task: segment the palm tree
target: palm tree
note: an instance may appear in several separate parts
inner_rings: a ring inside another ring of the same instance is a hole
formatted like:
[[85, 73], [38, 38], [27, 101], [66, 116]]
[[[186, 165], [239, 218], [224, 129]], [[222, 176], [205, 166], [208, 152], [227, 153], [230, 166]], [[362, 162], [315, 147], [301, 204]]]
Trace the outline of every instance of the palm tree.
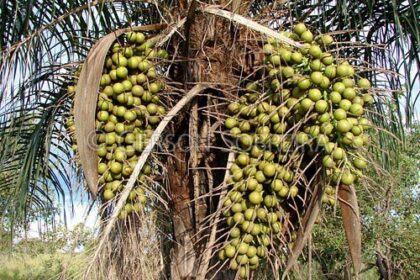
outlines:
[[[350, 58], [364, 70], [363, 75], [370, 78], [379, 90], [371, 118], [380, 129], [375, 137], [382, 147], [374, 150], [374, 154], [384, 168], [388, 168], [389, 158], [398, 150], [399, 140], [404, 138], [405, 128], [411, 125], [415, 116], [415, 106], [419, 95], [415, 85], [419, 80], [419, 41], [418, 17], [419, 3], [411, 1], [220, 1], [3, 1], [1, 5], [1, 30], [0, 45], [2, 52], [0, 63], [1, 86], [0, 107], [0, 169], [2, 174], [8, 174], [0, 182], [1, 204], [4, 208], [0, 212], [16, 221], [24, 221], [28, 212], [53, 205], [56, 199], [65, 200], [77, 186], [84, 185], [82, 174], [74, 160], [70, 140], [63, 125], [73, 103], [66, 89], [74, 81], [75, 73], [99, 38], [122, 28], [159, 23], [168, 25], [166, 31], [175, 30], [166, 45], [181, 60], [169, 75], [180, 91], [186, 93], [199, 82], [213, 85], [184, 107], [167, 129], [177, 139], [173, 154], [162, 162], [166, 170], [166, 182], [168, 209], [154, 218], [157, 232], [165, 232], [154, 237], [162, 239], [163, 264], [170, 264], [162, 269], [161, 275], [171, 275], [175, 279], [188, 279], [201, 273], [215, 273], [213, 257], [215, 250], [205, 250], [209, 245], [210, 225], [216, 221], [214, 213], [220, 191], [216, 188], [223, 182], [228, 153], [222, 149], [198, 150], [198, 143], [205, 143], [209, 136], [216, 141], [209, 146], [223, 147], [220, 136], [210, 135], [209, 127], [218, 132], [221, 124], [213, 116], [218, 112], [207, 109], [213, 106], [222, 106], [232, 90], [257, 64], [259, 58], [252, 53], [256, 46], [246, 28], [231, 17], [227, 19], [210, 12], [209, 6], [214, 5], [219, 10], [230, 11], [274, 29], [284, 29], [298, 22], [304, 22], [314, 30], [333, 34], [338, 42], [346, 42], [336, 50], [340, 56]], [[127, 269], [120, 268], [119, 274], [130, 279], [135, 271], [128, 268], [131, 263], [126, 252], [113, 248], [115, 254], [108, 253], [107, 257], [127, 266]], [[113, 246], [122, 246], [119, 238], [125, 233], [120, 227], [113, 230]], [[248, 39], [250, 46], [242, 44]], [[266, 271], [272, 270], [267, 263]], [[208, 200], [206, 194], [213, 192]]]

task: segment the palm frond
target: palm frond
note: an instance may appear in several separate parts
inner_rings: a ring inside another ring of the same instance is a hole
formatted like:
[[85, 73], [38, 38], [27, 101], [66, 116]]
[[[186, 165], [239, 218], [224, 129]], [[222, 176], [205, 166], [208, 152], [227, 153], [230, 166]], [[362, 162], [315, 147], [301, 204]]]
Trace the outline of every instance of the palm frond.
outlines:
[[66, 93], [66, 88], [72, 80], [77, 65], [83, 60], [93, 43], [99, 38], [115, 29], [135, 25], [159, 21], [160, 17], [155, 6], [141, 1], [114, 1], [110, 3], [104, 1], [2, 1], [1, 16], [2, 20], [0, 26], [1, 31], [0, 46], [2, 53], [0, 60], [0, 170], [3, 178], [0, 182], [0, 191], [6, 202], [0, 210], [1, 217], [7, 215], [23, 222], [29, 209], [50, 207], [56, 203], [56, 199], [61, 199], [65, 203], [65, 198], [72, 186], [81, 185], [81, 178], [74, 175], [76, 167], [72, 160], [73, 154], [67, 133], [64, 128], [65, 118], [69, 113], [71, 100]]

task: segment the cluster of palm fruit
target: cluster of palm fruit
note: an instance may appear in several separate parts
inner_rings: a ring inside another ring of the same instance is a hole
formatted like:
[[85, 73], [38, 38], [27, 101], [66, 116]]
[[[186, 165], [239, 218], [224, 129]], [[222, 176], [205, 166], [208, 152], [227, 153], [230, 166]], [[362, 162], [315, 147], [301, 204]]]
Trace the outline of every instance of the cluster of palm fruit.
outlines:
[[230, 169], [229, 181], [231, 188], [224, 202], [224, 212], [230, 232], [229, 240], [219, 252], [219, 258], [223, 260], [230, 259], [230, 268], [238, 271], [240, 277], [246, 278], [250, 270], [257, 268], [260, 260], [266, 256], [272, 244], [280, 243], [283, 234], [281, 220], [289, 203], [306, 187], [302, 184], [302, 163], [313, 162], [322, 168], [325, 185], [322, 201], [333, 205], [336, 200], [335, 190], [340, 184], [351, 185], [359, 178], [367, 164], [360, 151], [370, 141], [365, 131], [371, 126], [367, 118], [363, 117], [366, 107], [372, 104], [374, 100], [369, 92], [370, 84], [369, 80], [357, 76], [353, 67], [347, 61], [336, 58], [328, 51], [334, 39], [329, 35], [314, 36], [303, 23], [294, 26], [293, 32], [282, 32], [288, 37], [302, 44], [303, 48], [294, 48], [270, 38], [263, 48], [265, 56], [261, 80], [247, 84], [246, 89], [237, 102], [228, 105], [229, 116], [225, 121], [225, 126], [230, 132], [230, 136], [235, 140], [237, 150], [235, 162]]
[[[147, 38], [144, 33], [130, 32], [121, 37], [118, 42], [114, 43], [106, 59], [102, 76], [100, 80], [100, 88], [96, 112], [96, 117], [98, 169], [100, 189], [103, 201], [109, 201], [122, 191], [136, 164], [140, 155], [147, 144], [155, 128], [166, 113], [164, 105], [160, 100], [159, 94], [165, 87], [165, 83], [159, 72], [163, 65], [161, 61], [168, 58], [167, 50], [154, 48], [156, 42], [156, 38]], [[138, 178], [137, 184], [130, 194], [123, 209], [118, 216], [123, 219], [133, 212], [138, 212], [142, 210], [146, 201], [145, 188], [149, 182], [147, 176], [152, 175], [152, 166], [146, 162]]]
[[76, 164], [79, 165], [80, 163], [78, 157], [78, 149], [75, 136], [75, 132], [76, 128], [73, 115], [73, 106], [76, 88], [75, 85], [77, 84], [80, 73], [80, 69], [81, 68], [77, 67], [74, 72], [74, 77], [70, 84], [67, 88], [67, 95], [71, 100], [71, 114], [66, 119], [66, 124], [65, 122], [66, 129], [70, 138], [71, 144], [72, 144], [71, 148], [75, 154], [74, 159]]

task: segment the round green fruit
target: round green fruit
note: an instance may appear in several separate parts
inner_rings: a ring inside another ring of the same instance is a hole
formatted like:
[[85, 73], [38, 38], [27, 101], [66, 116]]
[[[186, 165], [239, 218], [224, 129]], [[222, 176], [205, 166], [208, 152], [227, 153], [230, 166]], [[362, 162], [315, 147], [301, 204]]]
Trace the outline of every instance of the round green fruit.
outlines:
[[304, 23], [299, 23], [295, 25], [293, 29], [293, 31], [298, 35], [302, 35], [306, 30], [307, 32], [307, 29]]
[[312, 45], [309, 49], [309, 53], [312, 57], [317, 58], [321, 58], [322, 56], [322, 51], [320, 47], [316, 45]]
[[345, 120], [347, 119], [342, 119], [337, 122], [336, 129], [341, 133], [345, 133], [350, 131], [352, 127], [349, 121]]
[[359, 80], [357, 84], [359, 85], [357, 86], [363, 89], [367, 89], [371, 87], [370, 81], [368, 79], [364, 78], [363, 78]]
[[249, 201], [253, 204], [256, 205], [260, 204], [263, 200], [263, 198], [260, 192], [254, 191], [250, 193], [248, 197]]
[[300, 35], [301, 39], [305, 42], [310, 43], [313, 41], [313, 35], [311, 31], [307, 30], [305, 31]]

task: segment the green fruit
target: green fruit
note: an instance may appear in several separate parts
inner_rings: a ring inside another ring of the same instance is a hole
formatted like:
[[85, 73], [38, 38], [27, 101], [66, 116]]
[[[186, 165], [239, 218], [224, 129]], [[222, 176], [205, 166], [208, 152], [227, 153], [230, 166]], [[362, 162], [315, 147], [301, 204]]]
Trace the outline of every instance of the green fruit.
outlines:
[[254, 209], [250, 208], [249, 208], [247, 209], [246, 209], [244, 214], [244, 218], [249, 221], [253, 221], [255, 219], [256, 215], [256, 213]]
[[313, 71], [315, 72], [312, 72], [310, 76], [311, 78], [312, 83], [316, 84], [320, 84], [322, 81], [323, 76], [321, 72], [317, 71]]
[[264, 166], [263, 172], [266, 177], [273, 177], [276, 173], [276, 168], [274, 164], [268, 163]]
[[325, 90], [326, 89], [328, 89], [330, 85], [330, 81], [328, 77], [323, 76], [322, 80], [320, 84], [320, 87]]
[[341, 94], [335, 91], [332, 91], [329, 95], [329, 97], [330, 101], [334, 104], [338, 104], [341, 100]]
[[346, 87], [347, 88], [353, 88], [354, 86], [354, 80], [350, 78], [345, 78], [341, 81]]
[[235, 223], [236, 224], [241, 224], [244, 220], [244, 214], [243, 214], [239, 212], [235, 213], [233, 216], [233, 220]]
[[343, 97], [349, 100], [353, 100], [356, 96], [356, 92], [354, 88], [348, 87], [344, 90], [343, 95]]
[[326, 67], [324, 71], [325, 76], [331, 79], [335, 78], [336, 76], [336, 67], [332, 65], [330, 65]]
[[364, 100], [363, 98], [359, 96], [355, 96], [352, 101], [353, 104], [358, 104], [362, 106], [364, 105]]
[[287, 196], [289, 192], [289, 188], [285, 185], [278, 191], [279, 196], [284, 197], [286, 197]]
[[239, 201], [243, 198], [242, 197], [241, 193], [236, 191], [232, 191], [229, 196], [232, 201]]
[[225, 253], [228, 258], [232, 258], [236, 253], [236, 251], [235, 247], [231, 245], [227, 245], [224, 249]]
[[140, 62], [138, 67], [141, 72], [145, 72], [149, 70], [152, 66], [152, 65], [148, 60], [144, 60]]
[[312, 57], [317, 58], [321, 58], [322, 55], [322, 51], [320, 47], [316, 45], [312, 45], [309, 49], [309, 53]]
[[336, 129], [341, 133], [345, 133], [351, 130], [352, 126], [349, 121], [345, 120], [347, 119], [342, 119], [337, 122]]
[[247, 148], [245, 147], [250, 147], [253, 143], [253, 137], [250, 135], [246, 134], [242, 134], [239, 139], [240, 144], [244, 147]]
[[103, 74], [101, 77], [100, 81], [100, 85], [103, 86], [109, 85], [111, 82], [111, 78], [109, 74]]
[[355, 176], [351, 173], [348, 171], [346, 171], [342, 173], [341, 179], [341, 183], [345, 185], [352, 185], [355, 180]]
[[114, 161], [110, 163], [110, 171], [115, 174], [121, 173], [122, 169], [122, 164], [118, 162]]
[[358, 104], [352, 104], [350, 108], [349, 109], [350, 113], [356, 116], [361, 116], [363, 114], [364, 110], [362, 105]]
[[351, 145], [353, 143], [354, 135], [350, 132], [346, 132], [341, 140], [342, 140], [343, 143], [347, 145]]
[[114, 96], [112, 95], [114, 94], [113, 87], [111, 86], [106, 86], [103, 91], [108, 97]]
[[102, 175], [103, 174], [107, 171], [108, 167], [106, 163], [104, 163], [102, 162], [98, 164], [98, 173]]
[[267, 214], [267, 210], [263, 208], [258, 208], [257, 211], [257, 218], [262, 221], [265, 221], [266, 219]]
[[309, 137], [307, 133], [303, 132], [299, 132], [296, 136], [296, 140], [298, 144], [302, 145], [310, 143], [309, 142]]
[[125, 91], [131, 91], [133, 85], [132, 84], [129, 80], [124, 80], [123, 82], [122, 80], [122, 84], [123, 86]]
[[334, 160], [341, 160], [345, 158], [345, 153], [344, 149], [343, 149], [339, 147], [337, 147], [337, 149], [336, 147], [332, 153], [332, 156]]
[[346, 111], [348, 111], [350, 108], [352, 104], [351, 101], [347, 100], [348, 99], [344, 99], [340, 101], [339, 106], [342, 109]]
[[346, 111], [340, 108], [339, 108], [335, 110], [333, 114], [334, 118], [339, 121], [346, 119], [347, 115]]
[[148, 104], [146, 108], [147, 108], [148, 113], [151, 115], [155, 115], [157, 113], [158, 109], [157, 105], [152, 103], [151, 103], [149, 104]]
[[329, 53], [323, 53], [322, 56], [322, 63], [326, 64], [324, 65], [329, 65], [333, 64], [334, 60], [333, 56]]
[[105, 132], [113, 132], [115, 128], [115, 124], [112, 122], [107, 122], [104, 127]]
[[320, 39], [320, 42], [321, 40], [322, 44], [327, 45], [329, 45], [333, 43], [334, 42], [334, 38], [333, 40], [332, 36], [325, 34], [327, 35], [322, 35]]
[[228, 109], [230, 113], [235, 114], [239, 112], [240, 106], [238, 103], [234, 102], [235, 103], [231, 103], [228, 105]]
[[256, 205], [260, 204], [263, 200], [263, 198], [260, 192], [254, 191], [250, 193], [248, 197], [249, 201], [253, 204]]
[[233, 129], [232, 128], [237, 126], [238, 124], [238, 122], [236, 118], [227, 118], [225, 122], [225, 127], [229, 129]]
[[307, 29], [304, 23], [299, 23], [295, 25], [293, 29], [293, 31], [298, 35], [302, 35], [306, 30], [307, 32]]
[[320, 71], [323, 65], [321, 61], [319, 59], [315, 59], [311, 61], [309, 65], [312, 71]]
[[124, 92], [125, 89], [123, 84], [121, 83], [115, 83], [112, 88], [113, 89], [113, 93], [116, 95], [121, 94], [123, 92]]
[[361, 126], [357, 124], [355, 125], [353, 125], [351, 132], [356, 136], [361, 135], [363, 133], [363, 129], [362, 126]]
[[230, 261], [229, 268], [233, 270], [237, 270], [239, 266], [235, 259], [233, 259]]
[[335, 84], [334, 82], [333, 89], [333, 90], [341, 94], [343, 93], [346, 88], [344, 84], [341, 82], [336, 82]]
[[368, 79], [364, 78], [361, 79], [357, 82], [358, 86], [359, 87], [363, 89], [367, 89], [371, 87], [370, 81]]
[[124, 66], [121, 66], [117, 68], [117, 77], [120, 79], [125, 79], [127, 77], [128, 73], [127, 67], [126, 69]]
[[311, 126], [309, 130], [309, 134], [314, 138], [316, 138], [319, 134], [320, 130], [319, 126], [315, 125]]
[[336, 146], [336, 144], [331, 142], [329, 143], [326, 145], [325, 145], [324, 149], [326, 153], [331, 154], [335, 148]]
[[[270, 195], [266, 195], [264, 198], [264, 205], [267, 207], [275, 207], [273, 206], [277, 205], [278, 201], [275, 197], [275, 196]], [[270, 218], [267, 219], [270, 220]]]
[[304, 42], [311, 43], [313, 40], [313, 34], [308, 30], [304, 31], [300, 36], [301, 38]]
[[265, 44], [263, 47], [263, 52], [266, 54], [272, 54], [274, 50], [274, 47], [270, 44]]
[[321, 99], [322, 98], [322, 94], [320, 90], [313, 88], [315, 89], [310, 89], [308, 93], [308, 95], [309, 99], [310, 99], [315, 102]]
[[290, 197], [294, 198], [295, 197], [297, 196], [299, 191], [297, 187], [295, 186], [291, 186], [293, 187], [290, 187], [289, 193]]
[[109, 113], [106, 111], [99, 111], [97, 114], [97, 118], [98, 120], [103, 122], [107, 121], [109, 117]]
[[358, 122], [359, 122], [359, 126], [360, 124], [363, 128], [365, 130], [369, 129], [371, 126], [371, 124], [369, 120], [365, 118], [360, 118]]
[[137, 117], [136, 113], [132, 110], [128, 111], [127, 110], [124, 114], [124, 119], [127, 121], [134, 121]]
[[335, 165], [335, 163], [331, 156], [326, 155], [326, 156], [323, 157], [322, 162], [323, 165], [328, 168], [333, 168]]
[[310, 88], [311, 84], [311, 81], [309, 79], [305, 78], [303, 79], [301, 79], [298, 83], [298, 87], [303, 90], [305, 90], [309, 88]]
[[315, 104], [315, 110], [319, 113], [323, 113], [327, 111], [328, 109], [328, 103], [324, 100], [318, 100]]
[[239, 203], [234, 203], [231, 208], [231, 211], [234, 213], [238, 213], [242, 212], [242, 205]]
[[329, 140], [328, 136], [321, 134], [317, 137], [317, 144], [320, 146], [325, 146], [329, 141]]
[[334, 126], [330, 123], [328, 122], [324, 122], [321, 126], [321, 132], [325, 134], [325, 135], [329, 135], [333, 132], [334, 128]]
[[356, 148], [359, 148], [363, 146], [364, 145], [364, 141], [362, 137], [360, 136], [355, 136], [353, 137], [353, 141], [352, 145]]
[[278, 222], [274, 222], [271, 226], [272, 231], [277, 234], [278, 233], [281, 231], [282, 227], [282, 226], [281, 222], [277, 221]]
[[[238, 264], [243, 265], [247, 264], [249, 260], [247, 256], [245, 255], [239, 255], [236, 258], [236, 262], [237, 260]], [[242, 270], [242, 267], [241, 268]]]
[[108, 189], [106, 189], [103, 194], [104, 201], [105, 200], [107, 201], [115, 197], [115, 195], [112, 190]]
[[293, 52], [291, 55], [291, 59], [294, 63], [298, 64], [302, 62], [303, 57], [301, 53], [299, 52]]
[[278, 55], [271, 55], [270, 59], [271, 63], [275, 66], [279, 66], [281, 63], [281, 57]]
[[142, 86], [138, 85], [134, 85], [131, 90], [133, 95], [139, 97], [141, 97], [142, 96], [144, 92], [144, 88]]
[[283, 186], [283, 184], [281, 180], [277, 179], [275, 179], [271, 184], [271, 186], [272, 190], [276, 192], [280, 191]]
[[314, 103], [311, 99], [307, 98], [304, 98], [300, 103], [301, 107], [304, 111], [308, 111], [312, 109], [314, 105]]
[[281, 59], [287, 63], [289, 63], [291, 60], [292, 52], [286, 49], [281, 48], [280, 50], [279, 48], [279, 52]]
[[[285, 78], [289, 78], [293, 76], [295, 73], [294, 69], [292, 67], [288, 66], [282, 68], [282, 74]], [[276, 87], [277, 89], [277, 86]]]
[[125, 151], [120, 150], [116, 150], [113, 156], [116, 161], [122, 163], [126, 160], [127, 157]]
[[158, 93], [161, 89], [160, 85], [157, 83], [152, 83], [150, 84], [149, 85], [149, 91], [153, 94], [154, 94]]
[[105, 157], [107, 153], [106, 146], [102, 145], [101, 144], [98, 148], [97, 153], [99, 157]]
[[266, 248], [263, 246], [259, 246], [257, 249], [257, 255], [262, 258], [265, 257]]
[[353, 161], [354, 166], [358, 168], [359, 169], [365, 169], [367, 167], [367, 163], [364, 159], [360, 158], [355, 158]]
[[237, 156], [236, 163], [240, 166], [244, 166], [248, 165], [250, 160], [249, 155], [245, 154], [241, 154]]

